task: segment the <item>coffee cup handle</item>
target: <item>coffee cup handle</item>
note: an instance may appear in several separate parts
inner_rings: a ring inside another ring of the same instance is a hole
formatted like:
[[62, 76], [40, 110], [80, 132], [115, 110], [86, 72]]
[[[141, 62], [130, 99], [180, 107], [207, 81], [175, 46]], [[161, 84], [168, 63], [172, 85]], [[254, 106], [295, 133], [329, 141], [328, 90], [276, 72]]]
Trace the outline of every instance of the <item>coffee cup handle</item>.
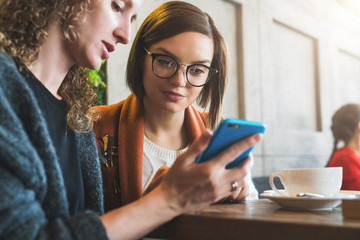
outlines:
[[269, 183], [272, 189], [277, 193], [282, 196], [288, 196], [284, 193], [279, 191], [276, 187], [274, 183], [274, 178], [277, 177], [278, 177], [283, 185], [284, 182], [282, 176], [280, 173], [274, 172], [276, 173], [272, 173], [269, 178]]

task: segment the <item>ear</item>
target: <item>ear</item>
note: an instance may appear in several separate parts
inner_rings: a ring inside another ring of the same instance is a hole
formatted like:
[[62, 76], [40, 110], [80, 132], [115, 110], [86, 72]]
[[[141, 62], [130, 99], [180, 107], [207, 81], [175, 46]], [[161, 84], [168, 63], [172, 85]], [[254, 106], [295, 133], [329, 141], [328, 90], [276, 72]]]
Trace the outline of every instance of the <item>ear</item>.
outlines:
[[357, 127], [357, 131], [360, 132], [360, 122], [359, 122]]

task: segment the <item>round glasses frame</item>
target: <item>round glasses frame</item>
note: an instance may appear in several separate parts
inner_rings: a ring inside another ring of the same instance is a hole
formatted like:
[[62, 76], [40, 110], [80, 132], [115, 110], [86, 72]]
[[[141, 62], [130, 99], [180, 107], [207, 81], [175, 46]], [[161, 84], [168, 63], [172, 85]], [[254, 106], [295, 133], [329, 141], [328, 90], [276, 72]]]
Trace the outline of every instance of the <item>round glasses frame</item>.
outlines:
[[[179, 70], [181, 65], [185, 66], [186, 68], [186, 79], [188, 83], [192, 86], [197, 87], [201, 87], [207, 84], [211, 78], [212, 75], [219, 72], [218, 71], [218, 70], [201, 64], [197, 64], [187, 65], [179, 63], [177, 60], [170, 56], [163, 54], [158, 54], [152, 53], [149, 51], [144, 47], [144, 49], [146, 52], [146, 53], [152, 57], [152, 70], [155, 75], [160, 78], [165, 79], [169, 79], [176, 75]], [[159, 76], [156, 72], [154, 68], [154, 62], [157, 57], [158, 57], [161, 56], [169, 58], [173, 60], [177, 65], [176, 69], [172, 75], [165, 77]], [[207, 78], [205, 82], [205, 83], [198, 85], [191, 83], [188, 78], [188, 72], [191, 67], [195, 66], [199, 66], [199, 65], [208, 69], [209, 71]]]

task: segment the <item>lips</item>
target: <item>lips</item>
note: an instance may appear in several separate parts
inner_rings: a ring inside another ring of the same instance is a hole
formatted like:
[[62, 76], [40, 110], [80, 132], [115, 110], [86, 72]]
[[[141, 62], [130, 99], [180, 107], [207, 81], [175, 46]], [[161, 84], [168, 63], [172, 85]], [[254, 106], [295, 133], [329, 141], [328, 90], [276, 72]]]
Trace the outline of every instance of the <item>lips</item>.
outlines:
[[115, 46], [105, 41], [103, 41], [104, 44], [106, 48], [109, 53], [113, 52], [115, 50]]
[[168, 97], [166, 98], [168, 98], [174, 101], [179, 101], [183, 99], [184, 97], [184, 96], [178, 93], [170, 91], [163, 91], [164, 95]]
[[114, 51], [115, 50], [115, 46], [105, 41], [102, 41], [104, 45], [103, 46], [103, 54], [102, 59], [108, 59], [109, 57], [109, 53]]
[[163, 91], [164, 93], [173, 95], [177, 96], [184, 97], [182, 94], [170, 91]]

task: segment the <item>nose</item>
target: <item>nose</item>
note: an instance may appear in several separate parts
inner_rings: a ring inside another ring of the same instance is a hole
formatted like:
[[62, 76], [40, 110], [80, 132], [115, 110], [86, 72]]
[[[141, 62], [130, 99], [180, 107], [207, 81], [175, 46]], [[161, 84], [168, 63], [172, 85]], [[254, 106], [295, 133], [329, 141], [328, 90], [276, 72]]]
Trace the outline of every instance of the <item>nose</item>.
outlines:
[[126, 44], [127, 44], [130, 42], [131, 28], [131, 19], [127, 19], [123, 21], [119, 21], [118, 25], [114, 32], [114, 35], [117, 40], [117, 43]]
[[169, 79], [169, 82], [173, 85], [179, 87], [185, 87], [187, 83], [186, 74], [186, 70], [187, 66], [182, 64], [181, 64], [178, 70], [174, 76]]

